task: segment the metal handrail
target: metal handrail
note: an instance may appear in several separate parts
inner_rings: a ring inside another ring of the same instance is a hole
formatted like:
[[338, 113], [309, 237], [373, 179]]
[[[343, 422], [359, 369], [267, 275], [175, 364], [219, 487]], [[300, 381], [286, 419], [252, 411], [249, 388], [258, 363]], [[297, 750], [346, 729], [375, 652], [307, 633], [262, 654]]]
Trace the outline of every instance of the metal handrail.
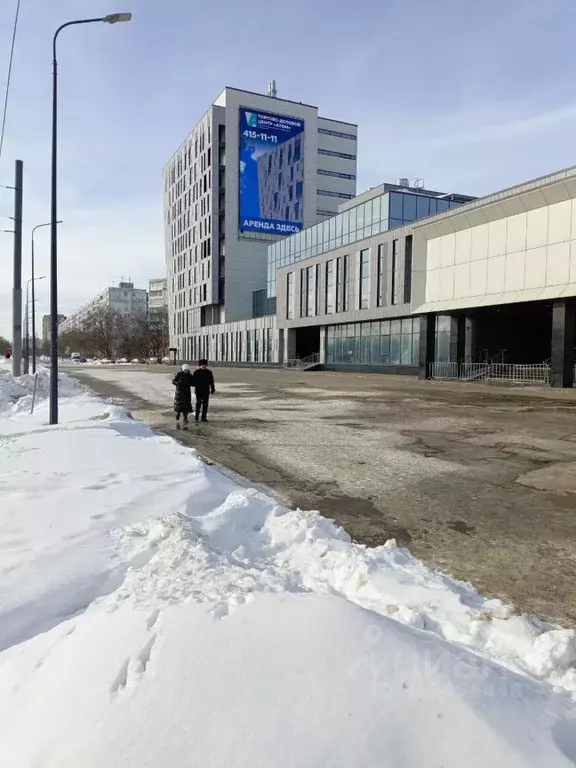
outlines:
[[320, 361], [320, 357], [319, 353], [313, 353], [315, 354], [302, 358], [297, 357], [289, 358], [283, 362], [283, 367], [288, 369], [291, 368], [296, 369], [303, 370], [314, 365], [317, 365]]

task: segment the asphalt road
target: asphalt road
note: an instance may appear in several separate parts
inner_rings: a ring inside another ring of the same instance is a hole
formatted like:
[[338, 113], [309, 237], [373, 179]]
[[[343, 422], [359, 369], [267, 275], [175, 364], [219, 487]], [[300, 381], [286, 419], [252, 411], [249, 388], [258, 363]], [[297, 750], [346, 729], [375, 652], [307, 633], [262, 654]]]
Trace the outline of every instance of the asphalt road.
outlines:
[[217, 394], [212, 400], [209, 424], [192, 425], [188, 433], [174, 430], [171, 377], [175, 369], [151, 365], [146, 371], [130, 367], [74, 368], [73, 373], [96, 391], [128, 406], [135, 416], [195, 447], [201, 455], [269, 488], [286, 504], [319, 511], [343, 525], [356, 540], [374, 546], [394, 537], [430, 565], [444, 569], [476, 585], [483, 593], [512, 601], [520, 610], [567, 625], [576, 626], [576, 392], [492, 389], [483, 385], [423, 383], [411, 378], [373, 375], [289, 372], [273, 370], [216, 369]]

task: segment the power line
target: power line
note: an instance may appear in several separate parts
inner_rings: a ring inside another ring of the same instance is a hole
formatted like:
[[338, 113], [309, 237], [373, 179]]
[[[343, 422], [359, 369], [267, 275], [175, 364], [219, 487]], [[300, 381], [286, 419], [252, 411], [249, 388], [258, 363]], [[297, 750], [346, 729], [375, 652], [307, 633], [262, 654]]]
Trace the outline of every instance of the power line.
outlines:
[[4, 139], [8, 102], [14, 52], [16, 35], [20, 8], [21, 0], [17, 0], [16, 10], [13, 28], [11, 47], [5, 96], [2, 123], [0, 131], [0, 160], [1, 158]]

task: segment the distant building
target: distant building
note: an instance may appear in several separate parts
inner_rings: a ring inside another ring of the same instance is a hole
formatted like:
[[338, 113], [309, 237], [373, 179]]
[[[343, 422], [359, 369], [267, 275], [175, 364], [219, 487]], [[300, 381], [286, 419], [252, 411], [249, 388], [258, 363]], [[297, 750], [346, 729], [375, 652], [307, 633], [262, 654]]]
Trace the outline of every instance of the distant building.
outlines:
[[[51, 315], [43, 315], [42, 322], [42, 339], [44, 344], [50, 343], [51, 339]], [[66, 320], [66, 315], [58, 315], [58, 327]]]
[[110, 311], [122, 317], [142, 317], [148, 314], [148, 292], [144, 289], [137, 289], [132, 282], [120, 282], [118, 286], [111, 286], [94, 298], [65, 320], [60, 326], [60, 332], [64, 332], [81, 327], [90, 320], [90, 316], [102, 309]]
[[153, 278], [149, 280], [149, 302], [148, 307], [150, 317], [167, 309], [168, 305], [167, 284], [167, 279], [163, 277], [161, 278]]

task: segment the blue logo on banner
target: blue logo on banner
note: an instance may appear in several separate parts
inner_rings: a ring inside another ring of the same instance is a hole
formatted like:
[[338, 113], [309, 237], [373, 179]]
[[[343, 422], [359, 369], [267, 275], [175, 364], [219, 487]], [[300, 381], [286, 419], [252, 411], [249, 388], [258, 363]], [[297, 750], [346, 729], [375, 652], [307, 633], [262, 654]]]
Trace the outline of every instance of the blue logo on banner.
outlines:
[[303, 206], [304, 162], [303, 157], [304, 121], [298, 118], [261, 112], [240, 108], [239, 226], [241, 230], [263, 232], [281, 235], [287, 235], [301, 231], [303, 224]]

